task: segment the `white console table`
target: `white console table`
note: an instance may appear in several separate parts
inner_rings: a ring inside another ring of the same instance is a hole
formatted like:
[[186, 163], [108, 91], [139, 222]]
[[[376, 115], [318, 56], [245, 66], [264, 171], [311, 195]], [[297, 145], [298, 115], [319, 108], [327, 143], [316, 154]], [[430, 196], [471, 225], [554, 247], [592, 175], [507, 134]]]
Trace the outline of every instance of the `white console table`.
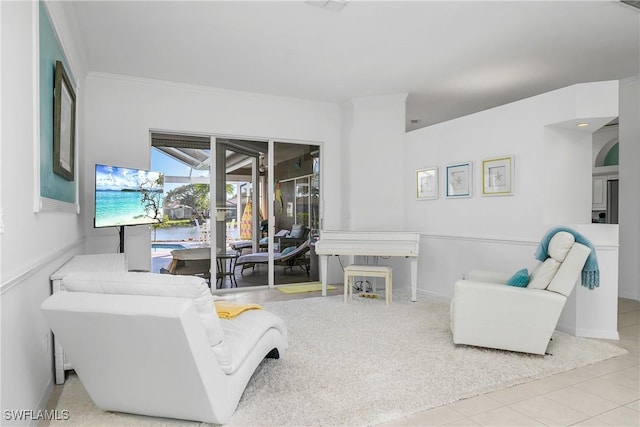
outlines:
[[[126, 255], [122, 253], [116, 253], [114, 254], [78, 255], [72, 258], [50, 276], [52, 290], [52, 294], [60, 291], [63, 279], [68, 274], [72, 272], [97, 272], [95, 273], [110, 271], [127, 271], [127, 262]], [[60, 343], [54, 338], [55, 380], [57, 385], [65, 383], [65, 371], [73, 368], [70, 361], [68, 360]]]

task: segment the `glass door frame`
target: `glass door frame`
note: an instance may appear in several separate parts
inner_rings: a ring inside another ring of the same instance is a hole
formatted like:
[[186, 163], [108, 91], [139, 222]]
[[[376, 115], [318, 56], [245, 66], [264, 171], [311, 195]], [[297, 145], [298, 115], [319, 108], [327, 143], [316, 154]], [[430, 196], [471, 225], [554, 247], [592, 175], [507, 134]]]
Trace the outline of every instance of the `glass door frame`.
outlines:
[[[320, 162], [320, 187], [318, 212], [320, 228], [322, 228], [324, 213], [324, 185], [322, 185], [323, 177], [323, 142], [312, 141], [250, 137], [229, 136], [216, 134], [210, 136], [211, 152], [214, 160], [210, 162], [210, 210], [212, 219], [211, 232], [211, 270], [214, 270], [217, 263], [218, 244], [219, 224], [219, 218], [223, 217], [217, 205], [217, 194], [226, 184], [226, 169], [224, 182], [219, 183], [217, 179], [218, 171], [223, 164], [218, 153], [226, 150], [224, 142], [217, 139], [243, 139], [268, 143], [267, 154], [267, 180], [266, 187], [263, 191], [262, 197], [266, 197], [268, 210], [267, 214], [268, 224], [268, 281], [267, 288], [275, 289], [274, 238], [275, 232], [275, 200], [274, 151], [275, 143], [302, 144], [318, 146]], [[258, 215], [259, 208], [258, 191], [252, 191], [252, 200], [254, 211], [253, 232], [256, 236], [260, 229], [259, 221], [254, 220]], [[254, 186], [259, 186], [259, 174], [257, 160], [253, 168], [253, 178]], [[215, 271], [211, 271], [211, 281], [217, 276]], [[212, 283], [212, 292], [215, 290]], [[261, 285], [254, 288], [261, 288]], [[226, 211], [222, 209], [222, 214]]]
[[[226, 242], [223, 247], [219, 247], [218, 242], [221, 233], [226, 237], [226, 206], [218, 207], [218, 192], [226, 196], [226, 150], [233, 150], [226, 141], [230, 139], [248, 139], [258, 142], [265, 142], [265, 138], [251, 138], [225, 137], [218, 135], [211, 135], [210, 140], [211, 151], [213, 159], [210, 163], [210, 209], [212, 220], [210, 241], [211, 259], [211, 277], [212, 283], [211, 288], [212, 292], [218, 289], [213, 287], [213, 280], [215, 276], [217, 282], [217, 271], [213, 271], [218, 266], [217, 259], [219, 253], [226, 249]], [[252, 236], [258, 236], [260, 228], [259, 213], [259, 160], [256, 156], [251, 159], [252, 169], [252, 185], [251, 200], [253, 208], [252, 229]], [[269, 287], [273, 287], [271, 273], [273, 261], [273, 256], [270, 242], [268, 258], [269, 262]], [[217, 180], [219, 168], [224, 179]], [[253, 239], [253, 251], [257, 250], [256, 239]]]

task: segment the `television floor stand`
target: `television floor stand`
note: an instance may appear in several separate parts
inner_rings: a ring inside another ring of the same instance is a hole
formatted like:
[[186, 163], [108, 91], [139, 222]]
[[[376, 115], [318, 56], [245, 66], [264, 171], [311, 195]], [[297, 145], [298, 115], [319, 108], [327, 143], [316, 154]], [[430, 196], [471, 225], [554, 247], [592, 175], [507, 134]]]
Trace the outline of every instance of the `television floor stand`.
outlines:
[[120, 253], [124, 253], [125, 235], [125, 226], [120, 226], [119, 229], [119, 251]]

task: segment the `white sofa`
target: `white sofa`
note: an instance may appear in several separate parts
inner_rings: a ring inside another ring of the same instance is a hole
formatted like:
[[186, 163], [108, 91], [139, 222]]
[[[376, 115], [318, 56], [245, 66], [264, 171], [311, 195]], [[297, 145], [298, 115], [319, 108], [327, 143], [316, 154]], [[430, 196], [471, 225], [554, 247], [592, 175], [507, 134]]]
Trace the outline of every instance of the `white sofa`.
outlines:
[[103, 410], [224, 424], [230, 419], [253, 372], [265, 357], [277, 358], [283, 355], [287, 347], [286, 329], [280, 317], [265, 310], [249, 310], [232, 319], [220, 319], [215, 309], [213, 297], [205, 281], [198, 277], [125, 272], [81, 273], [66, 274], [62, 282], [62, 289], [44, 301], [41, 308], [55, 335], [61, 342], [81, 381], [95, 404]]
[[455, 282], [454, 293], [450, 308], [451, 320], [451, 328], [454, 343], [544, 355], [568, 296], [570, 295], [591, 251], [587, 246], [577, 243], [570, 233], [562, 232], [555, 234], [549, 243], [547, 260], [539, 265], [529, 277], [529, 283], [527, 287], [510, 286], [506, 284], [513, 274], [488, 271], [472, 271], [462, 280]]

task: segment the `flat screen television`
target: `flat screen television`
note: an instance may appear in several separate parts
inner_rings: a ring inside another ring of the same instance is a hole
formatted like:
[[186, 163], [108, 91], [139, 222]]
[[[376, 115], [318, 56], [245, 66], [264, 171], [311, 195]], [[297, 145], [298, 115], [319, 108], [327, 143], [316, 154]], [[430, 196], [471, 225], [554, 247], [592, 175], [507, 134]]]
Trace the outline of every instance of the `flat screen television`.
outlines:
[[95, 207], [94, 228], [109, 227], [119, 227], [157, 223], [161, 222], [163, 215], [162, 210], [164, 177], [162, 173], [144, 170], [96, 164], [95, 169]]

